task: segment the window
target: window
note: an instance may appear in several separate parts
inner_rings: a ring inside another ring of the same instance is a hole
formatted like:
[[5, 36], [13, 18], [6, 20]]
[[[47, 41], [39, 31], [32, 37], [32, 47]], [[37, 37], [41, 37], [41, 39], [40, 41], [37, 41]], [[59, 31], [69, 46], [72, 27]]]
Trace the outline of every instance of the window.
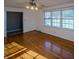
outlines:
[[51, 19], [45, 19], [45, 26], [51, 26]]
[[52, 26], [55, 27], [60, 27], [60, 18], [61, 16], [60, 11], [56, 11], [52, 12]]
[[51, 18], [51, 12], [45, 12], [45, 18]]
[[62, 27], [65, 28], [73, 29], [73, 20], [74, 22], [73, 17], [74, 17], [73, 14], [73, 9], [69, 10], [63, 10], [62, 13]]
[[44, 16], [45, 22], [45, 26], [51, 26], [51, 12], [45, 12], [45, 18]]
[[52, 11], [48, 12], [50, 11], [45, 11], [44, 16], [44, 23], [45, 21], [44, 25], [46, 26], [55, 27], [62, 28], [73, 29], [74, 28], [73, 24], [74, 26], [74, 13], [73, 9], [66, 9], [62, 10], [63, 9], [55, 11]]

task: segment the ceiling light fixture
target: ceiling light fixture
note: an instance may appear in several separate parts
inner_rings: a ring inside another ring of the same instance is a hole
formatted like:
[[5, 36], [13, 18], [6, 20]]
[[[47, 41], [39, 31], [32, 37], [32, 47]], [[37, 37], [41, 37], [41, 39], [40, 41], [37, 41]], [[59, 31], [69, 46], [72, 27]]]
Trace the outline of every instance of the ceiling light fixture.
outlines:
[[27, 6], [26, 5], [26, 9], [37, 10], [39, 9], [36, 2], [38, 0], [31, 0]]
[[32, 5], [30, 9], [33, 10], [34, 10], [34, 7]]
[[27, 6], [25, 7], [28, 9], [31, 7]]
[[37, 6], [35, 9], [36, 10], [38, 10]]

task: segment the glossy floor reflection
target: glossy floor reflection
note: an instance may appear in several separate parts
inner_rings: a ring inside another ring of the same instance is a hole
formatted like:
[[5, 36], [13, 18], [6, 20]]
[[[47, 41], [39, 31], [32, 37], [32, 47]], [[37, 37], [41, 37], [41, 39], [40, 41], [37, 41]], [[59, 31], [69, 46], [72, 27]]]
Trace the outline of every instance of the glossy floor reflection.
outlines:
[[[66, 40], [58, 37], [54, 36], [44, 33], [36, 31], [30, 31], [32, 32], [28, 32], [23, 34], [19, 34], [12, 36], [7, 37], [5, 40], [5, 46], [8, 46], [6, 44], [10, 43], [15, 42], [23, 46], [22, 48], [21, 46], [21, 49], [15, 49], [15, 48], [12, 50], [19, 50], [20, 51], [22, 49], [24, 49], [24, 46], [26, 48], [26, 52], [25, 53], [29, 50], [27, 49], [37, 52], [38, 54], [42, 54], [41, 55], [48, 58], [49, 59], [74, 59], [74, 43], [71, 41]], [[9, 55], [5, 53], [5, 57], [7, 55]], [[24, 54], [22, 53], [20, 54], [18, 55], [20, 55]], [[12, 48], [10, 47], [12, 46], [8, 47], [8, 48]], [[16, 56], [19, 58], [22, 58], [20, 57]], [[23, 50], [22, 51], [25, 52]]]
[[[24, 48], [24, 47], [15, 42], [12, 42], [5, 45], [5, 52], [4, 55], [6, 55], [4, 56], [5, 57], [5, 59], [49, 59], [33, 51], [28, 49], [28, 51], [27, 51], [27, 48]], [[20, 53], [23, 52], [21, 55], [18, 55], [16, 58], [16, 55]], [[23, 51], [24, 51], [24, 52]]]
[[71, 52], [67, 52], [69, 51], [65, 49], [59, 45], [52, 43], [48, 41], [45, 41], [44, 46], [45, 48], [50, 50], [54, 53], [61, 56], [62, 57], [64, 57], [66, 59], [73, 59], [74, 57], [72, 56], [74, 56]]

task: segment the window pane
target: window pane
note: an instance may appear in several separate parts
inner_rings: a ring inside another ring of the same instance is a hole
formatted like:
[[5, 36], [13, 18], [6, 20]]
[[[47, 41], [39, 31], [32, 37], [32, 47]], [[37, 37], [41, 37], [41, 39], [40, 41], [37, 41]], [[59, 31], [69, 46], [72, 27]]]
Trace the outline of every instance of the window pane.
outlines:
[[53, 27], [60, 27], [60, 23], [52, 23]]
[[73, 17], [69, 18], [71, 17], [67, 18], [63, 18], [62, 20], [62, 24], [63, 28], [73, 29], [74, 23]]
[[63, 28], [73, 29], [73, 24], [63, 24]]
[[52, 22], [56, 23], [60, 23], [60, 19], [58, 19], [54, 18], [53, 20], [52, 18]]
[[52, 18], [60, 18], [61, 16], [60, 11], [56, 11], [52, 12]]
[[62, 17], [73, 17], [74, 16], [74, 12], [72, 8], [71, 10], [63, 10], [62, 13]]
[[62, 13], [62, 27], [64, 28], [73, 29], [74, 23], [74, 13], [73, 9], [68, 9], [70, 10], [63, 10]]
[[73, 28], [74, 24], [73, 26], [73, 20], [64, 20], [62, 21], [63, 27], [64, 28], [74, 29]]
[[74, 18], [72, 17], [65, 17], [61, 19], [65, 20], [74, 20]]
[[45, 26], [51, 26], [51, 19], [45, 19]]
[[52, 19], [52, 26], [55, 27], [60, 27], [60, 19]]
[[45, 12], [45, 18], [51, 18], [51, 12]]
[[73, 20], [63, 20], [62, 22], [66, 24], [73, 24]]

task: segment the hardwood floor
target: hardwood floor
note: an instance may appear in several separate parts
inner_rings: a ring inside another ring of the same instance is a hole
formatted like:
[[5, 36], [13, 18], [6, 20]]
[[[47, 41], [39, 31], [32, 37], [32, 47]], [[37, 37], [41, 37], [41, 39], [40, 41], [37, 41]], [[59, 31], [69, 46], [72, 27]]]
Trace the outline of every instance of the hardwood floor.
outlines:
[[25, 34], [20, 34], [12, 36], [7, 37], [5, 40], [5, 45], [8, 43], [15, 42], [25, 47], [26, 48], [27, 48], [40, 54], [48, 58], [49, 59], [74, 59], [74, 42], [63, 39], [58, 37], [47, 34], [41, 32], [35, 31], [30, 31], [32, 32], [23, 33]]

